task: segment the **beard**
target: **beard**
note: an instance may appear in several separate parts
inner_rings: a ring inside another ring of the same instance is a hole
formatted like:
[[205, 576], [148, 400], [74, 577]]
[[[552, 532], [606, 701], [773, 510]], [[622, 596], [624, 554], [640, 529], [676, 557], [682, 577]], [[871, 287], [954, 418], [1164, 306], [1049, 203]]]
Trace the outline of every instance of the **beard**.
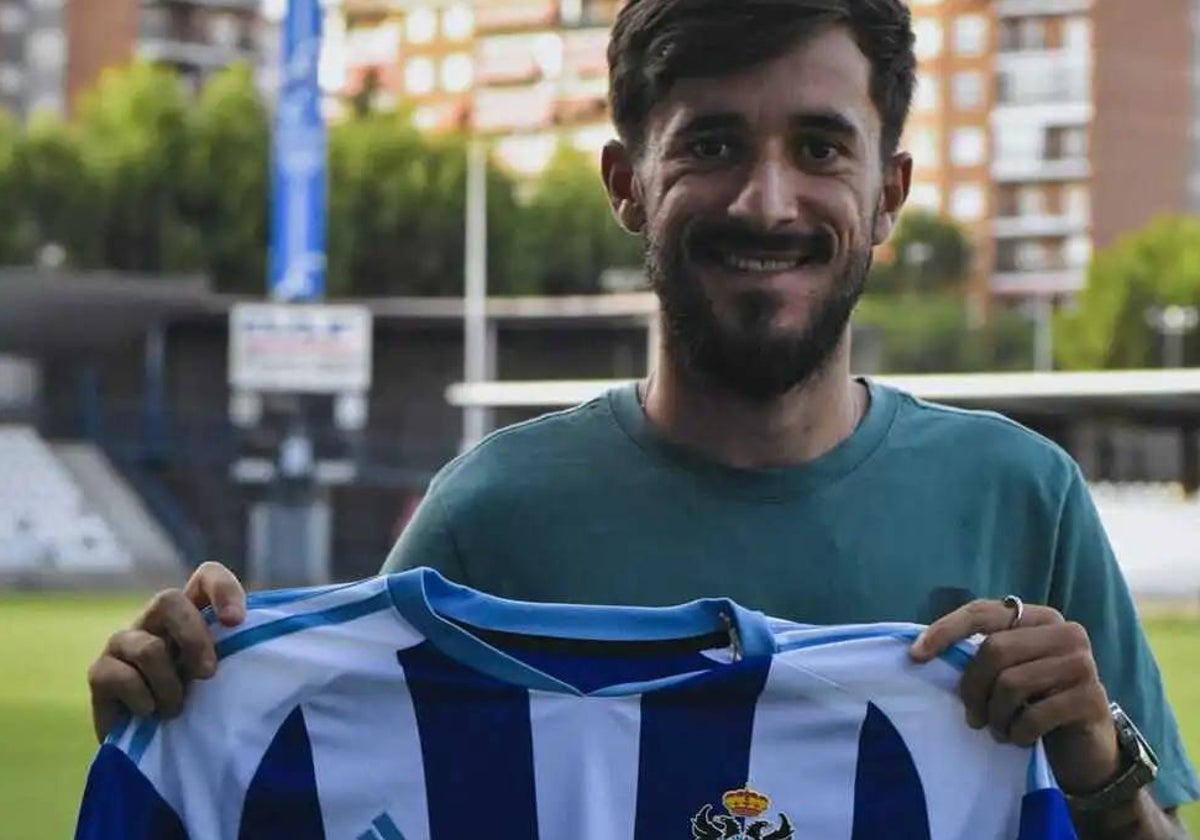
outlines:
[[[805, 327], [783, 333], [771, 327], [782, 302], [776, 293], [753, 289], [740, 294], [735, 302], [735, 325], [722, 324], [700, 282], [692, 276], [687, 263], [687, 242], [703, 238], [698, 230], [694, 236], [678, 236], [674, 242], [658, 242], [653, 235], [646, 236], [644, 260], [647, 276], [661, 303], [668, 352], [686, 375], [720, 388], [756, 404], [772, 401], [809, 381], [825, 367], [844, 336], [850, 318], [864, 290], [874, 253], [869, 248], [851, 253], [826, 294], [818, 300]], [[746, 231], [726, 230], [726, 234], [750, 238], [755, 236]], [[832, 254], [833, 245], [831, 237], [819, 246]], [[719, 231], [704, 231], [709, 237]]]

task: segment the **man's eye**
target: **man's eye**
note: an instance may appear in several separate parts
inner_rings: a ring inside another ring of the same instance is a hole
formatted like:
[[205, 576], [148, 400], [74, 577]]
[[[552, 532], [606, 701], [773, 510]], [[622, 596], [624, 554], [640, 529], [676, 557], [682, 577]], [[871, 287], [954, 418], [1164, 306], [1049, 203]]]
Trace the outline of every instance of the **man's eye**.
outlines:
[[713, 138], [706, 138], [693, 141], [689, 147], [691, 154], [699, 160], [710, 161], [718, 161], [727, 160], [732, 157], [734, 150], [733, 144], [725, 140]]
[[802, 157], [806, 160], [822, 163], [827, 163], [836, 159], [840, 153], [840, 149], [836, 144], [825, 141], [814, 140], [804, 142], [801, 146]]

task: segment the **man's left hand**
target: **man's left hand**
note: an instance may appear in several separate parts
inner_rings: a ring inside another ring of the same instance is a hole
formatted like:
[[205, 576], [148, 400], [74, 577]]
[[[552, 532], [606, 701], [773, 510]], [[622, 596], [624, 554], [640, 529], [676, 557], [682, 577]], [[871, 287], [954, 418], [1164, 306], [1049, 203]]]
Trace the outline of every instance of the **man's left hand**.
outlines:
[[987, 726], [998, 741], [1029, 747], [1042, 738], [1059, 786], [1068, 794], [1087, 794], [1100, 789], [1118, 774], [1122, 763], [1106, 692], [1100, 681], [1087, 632], [1079, 623], [1065, 621], [1060, 612], [1045, 606], [1025, 605], [1019, 624], [1013, 628], [1015, 608], [999, 600], [976, 600], [932, 623], [912, 645], [912, 657], [921, 662], [932, 660], [954, 644], [980, 633], [987, 636], [965, 671], [960, 687], [969, 725], [977, 730]]

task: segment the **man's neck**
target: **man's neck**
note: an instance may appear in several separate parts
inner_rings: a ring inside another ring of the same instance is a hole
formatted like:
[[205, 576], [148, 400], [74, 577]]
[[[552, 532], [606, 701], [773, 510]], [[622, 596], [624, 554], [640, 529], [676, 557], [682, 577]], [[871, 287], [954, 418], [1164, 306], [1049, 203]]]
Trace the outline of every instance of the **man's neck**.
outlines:
[[869, 396], [866, 388], [849, 374], [849, 341], [847, 335], [823, 369], [791, 391], [772, 401], [756, 402], [696, 380], [683, 373], [664, 347], [658, 369], [639, 387], [648, 420], [670, 441], [699, 451], [719, 462], [737, 468], [769, 468], [802, 464], [819, 458], [851, 435], [868, 408]]

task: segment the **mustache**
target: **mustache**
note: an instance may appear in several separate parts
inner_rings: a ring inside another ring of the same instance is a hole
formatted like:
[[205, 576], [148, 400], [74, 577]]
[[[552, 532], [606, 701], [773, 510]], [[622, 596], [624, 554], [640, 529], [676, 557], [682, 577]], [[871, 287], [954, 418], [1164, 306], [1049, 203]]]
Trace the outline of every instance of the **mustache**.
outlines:
[[827, 230], [799, 231], [765, 231], [735, 219], [723, 218], [719, 219], [696, 219], [684, 232], [683, 243], [687, 252], [692, 253], [716, 250], [741, 250], [788, 253], [803, 253], [813, 260], [822, 262], [831, 260], [836, 252], [836, 241], [834, 235]]

